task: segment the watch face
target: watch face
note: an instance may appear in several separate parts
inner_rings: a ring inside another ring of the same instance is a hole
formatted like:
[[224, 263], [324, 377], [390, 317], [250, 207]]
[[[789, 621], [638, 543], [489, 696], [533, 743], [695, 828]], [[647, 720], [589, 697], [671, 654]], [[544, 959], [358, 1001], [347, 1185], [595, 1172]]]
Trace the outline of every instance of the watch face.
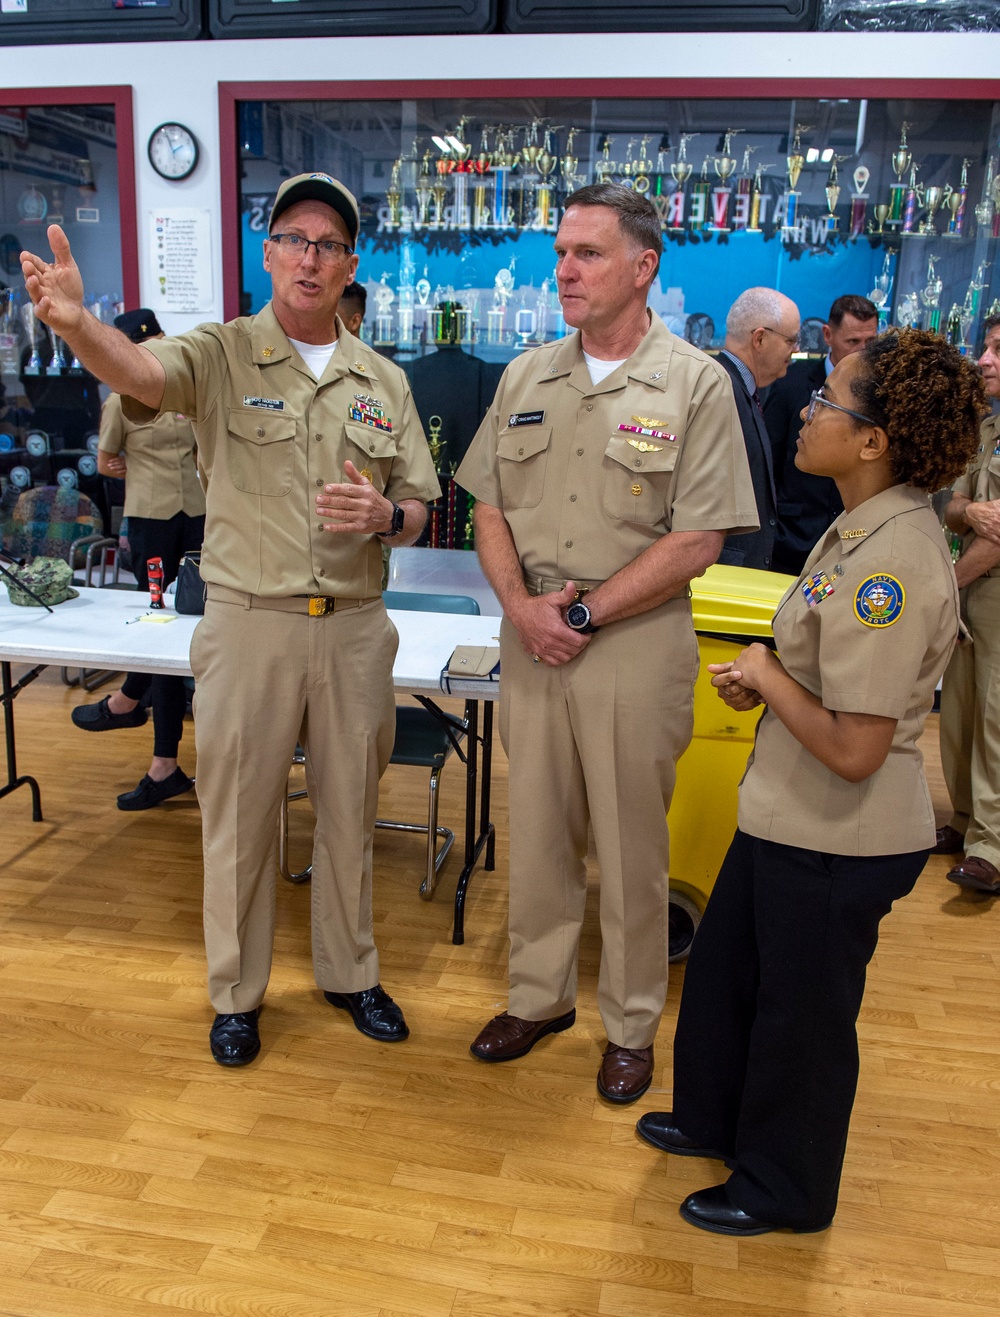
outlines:
[[567, 612], [567, 621], [570, 626], [576, 628], [585, 626], [589, 621], [590, 616], [588, 608], [580, 602], [576, 602], [570, 606]]
[[170, 181], [178, 181], [187, 177], [193, 172], [198, 160], [198, 146], [192, 133], [185, 126], [175, 123], [165, 123], [156, 128], [150, 136], [147, 149], [150, 162], [160, 176]]

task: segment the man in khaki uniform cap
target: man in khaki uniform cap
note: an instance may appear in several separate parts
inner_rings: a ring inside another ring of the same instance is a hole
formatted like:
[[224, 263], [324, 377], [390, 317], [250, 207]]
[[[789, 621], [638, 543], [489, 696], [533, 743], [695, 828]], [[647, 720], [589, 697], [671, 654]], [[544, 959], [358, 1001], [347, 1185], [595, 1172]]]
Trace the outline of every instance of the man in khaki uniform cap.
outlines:
[[[147, 567], [150, 558], [161, 558], [163, 590], [175, 580], [184, 553], [200, 550], [204, 533], [205, 498], [196, 468], [197, 442], [190, 421], [180, 413], [164, 412], [147, 424], [135, 425], [124, 418], [119, 395], [111, 393], [102, 407], [97, 469], [104, 476], [126, 480], [125, 507], [132, 568], [141, 592], [149, 590]], [[95, 703], [77, 706], [72, 713], [73, 723], [85, 731], [98, 732], [143, 726], [149, 717], [141, 700], [150, 691], [154, 730], [153, 754], [149, 769], [135, 789], [117, 796], [118, 809], [129, 811], [145, 810], [193, 789], [194, 783], [177, 764], [187, 700], [187, 689], [183, 677], [130, 672], [119, 690]], [[116, 316], [115, 326], [136, 344], [164, 336], [157, 319], [147, 307]]]
[[665, 999], [668, 949], [668, 810], [677, 759], [691, 739], [698, 651], [691, 618], [689, 582], [717, 558], [726, 532], [757, 529], [752, 486], [729, 379], [717, 364], [669, 332], [645, 304], [662, 248], [658, 218], [649, 201], [617, 185], [602, 184], [574, 192], [556, 238], [558, 290], [567, 322], [581, 333], [522, 355], [508, 369], [456, 478], [475, 496], [476, 546], [505, 612], [501, 630], [501, 735], [510, 760], [510, 1010], [488, 1023], [471, 1048], [484, 1061], [506, 1061], [525, 1054], [539, 1038], [574, 1023], [578, 945], [585, 905], [588, 822], [593, 824], [601, 875], [602, 956], [598, 994], [609, 1042], [597, 1080], [607, 1100], [629, 1103], [651, 1083], [654, 1039]]
[[198, 793], [204, 817], [206, 947], [211, 998], [217, 1012], [211, 1035], [212, 1053], [222, 1065], [246, 1065], [259, 1051], [257, 1013], [267, 984], [273, 944], [276, 820], [295, 743], [305, 746], [307, 782], [317, 816], [313, 858], [312, 916], [314, 972], [329, 1002], [349, 1011], [360, 1031], [383, 1041], [402, 1040], [409, 1034], [400, 1010], [381, 988], [372, 931], [371, 856], [378, 781], [392, 751], [395, 715], [391, 670], [398, 639], [381, 602], [382, 541], [405, 545], [416, 539], [427, 517], [424, 502], [440, 492], [403, 372], [348, 335], [335, 314], [340, 295], [357, 268], [358, 207], [349, 191], [326, 174], [289, 178], [278, 191], [264, 245], [264, 266], [272, 276], [272, 300], [259, 314], [138, 348], [83, 312], [81, 279], [61, 229], [49, 227], [54, 264], [23, 252], [22, 267], [40, 318], [68, 341], [82, 363], [127, 399], [124, 412], [136, 421], [168, 409], [192, 417], [209, 486], [202, 574], [209, 590], [205, 617], [195, 632], [191, 658], [197, 684]]
[[[993, 414], [982, 423], [980, 457], [954, 488], [945, 516], [949, 528], [966, 536], [955, 572], [962, 591], [963, 617], [974, 643], [957, 649], [945, 674], [942, 686], [940, 738], [943, 768], [954, 812], [948, 824], [938, 831], [935, 853], [950, 854], [964, 850], [964, 857], [946, 876], [961, 886], [1000, 895], [1000, 415]], [[985, 321], [985, 350], [979, 362], [989, 396], [1000, 399], [1000, 315]]]

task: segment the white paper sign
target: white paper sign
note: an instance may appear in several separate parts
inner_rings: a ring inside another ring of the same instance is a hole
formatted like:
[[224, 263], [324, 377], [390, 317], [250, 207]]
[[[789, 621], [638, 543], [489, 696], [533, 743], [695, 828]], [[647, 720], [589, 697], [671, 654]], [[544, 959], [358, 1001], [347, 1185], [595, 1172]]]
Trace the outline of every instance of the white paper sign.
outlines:
[[149, 213], [150, 270], [154, 292], [151, 301], [151, 309], [180, 313], [199, 313], [212, 311], [213, 300], [210, 237], [210, 213], [207, 209], [171, 208]]

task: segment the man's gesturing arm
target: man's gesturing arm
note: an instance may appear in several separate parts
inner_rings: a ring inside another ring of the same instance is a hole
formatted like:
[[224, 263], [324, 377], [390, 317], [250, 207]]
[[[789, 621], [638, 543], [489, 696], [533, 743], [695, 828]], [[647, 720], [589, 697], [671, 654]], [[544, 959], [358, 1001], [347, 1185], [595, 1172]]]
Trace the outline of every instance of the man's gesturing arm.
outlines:
[[575, 598], [575, 585], [569, 581], [561, 591], [537, 596], [529, 595], [525, 585], [521, 565], [509, 526], [501, 509], [478, 501], [473, 509], [477, 552], [485, 574], [497, 595], [505, 614], [517, 630], [525, 650], [551, 666], [557, 666], [575, 657], [586, 647], [591, 635], [574, 632], [564, 621], [563, 611]]
[[39, 319], [65, 340], [82, 364], [115, 392], [135, 398], [152, 409], [159, 409], [166, 382], [163, 367], [155, 357], [114, 328], [103, 324], [85, 310], [83, 300], [83, 282], [65, 234], [58, 225], [50, 225], [46, 233], [55, 259], [50, 263], [27, 251], [21, 252], [21, 265], [26, 287]]

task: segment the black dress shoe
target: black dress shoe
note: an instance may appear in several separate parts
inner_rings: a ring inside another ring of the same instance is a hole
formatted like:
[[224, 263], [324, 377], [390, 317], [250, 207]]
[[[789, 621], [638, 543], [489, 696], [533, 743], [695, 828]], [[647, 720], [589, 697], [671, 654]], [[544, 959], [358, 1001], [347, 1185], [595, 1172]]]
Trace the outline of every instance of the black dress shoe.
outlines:
[[936, 830], [936, 840], [930, 854], [941, 855], [948, 855], [960, 853], [964, 851], [965, 836], [950, 825], [946, 825]]
[[117, 796], [117, 806], [121, 811], [139, 811], [154, 807], [166, 800], [191, 790], [194, 786], [194, 780], [190, 778], [178, 767], [170, 776], [158, 782], [145, 774], [135, 789]]
[[730, 1159], [720, 1151], [701, 1146], [694, 1140], [689, 1138], [675, 1125], [672, 1112], [647, 1112], [637, 1121], [636, 1130], [640, 1137], [656, 1148], [675, 1155], [698, 1157], [723, 1161], [730, 1166]]
[[377, 1040], [393, 1042], [405, 1040], [410, 1034], [401, 1010], [380, 985], [376, 984], [373, 988], [353, 993], [340, 993], [324, 991], [324, 997], [330, 1004], [349, 1011], [358, 1030], [367, 1036]]
[[812, 1227], [786, 1227], [761, 1221], [747, 1214], [730, 1202], [725, 1185], [717, 1185], [691, 1194], [680, 1206], [680, 1214], [685, 1221], [701, 1229], [714, 1233], [743, 1237], [759, 1235], [783, 1229], [790, 1229], [795, 1233], [814, 1233], [827, 1229], [832, 1222]]
[[210, 1034], [210, 1044], [213, 1057], [219, 1064], [233, 1067], [246, 1065], [256, 1057], [260, 1050], [258, 1022], [259, 1007], [251, 1011], [216, 1015]]
[[144, 725], [148, 719], [148, 710], [140, 704], [128, 713], [116, 714], [109, 710], [109, 696], [105, 696], [96, 704], [78, 706], [72, 710], [71, 717], [74, 724], [81, 729], [94, 732], [101, 732], [116, 729], [139, 727]]

